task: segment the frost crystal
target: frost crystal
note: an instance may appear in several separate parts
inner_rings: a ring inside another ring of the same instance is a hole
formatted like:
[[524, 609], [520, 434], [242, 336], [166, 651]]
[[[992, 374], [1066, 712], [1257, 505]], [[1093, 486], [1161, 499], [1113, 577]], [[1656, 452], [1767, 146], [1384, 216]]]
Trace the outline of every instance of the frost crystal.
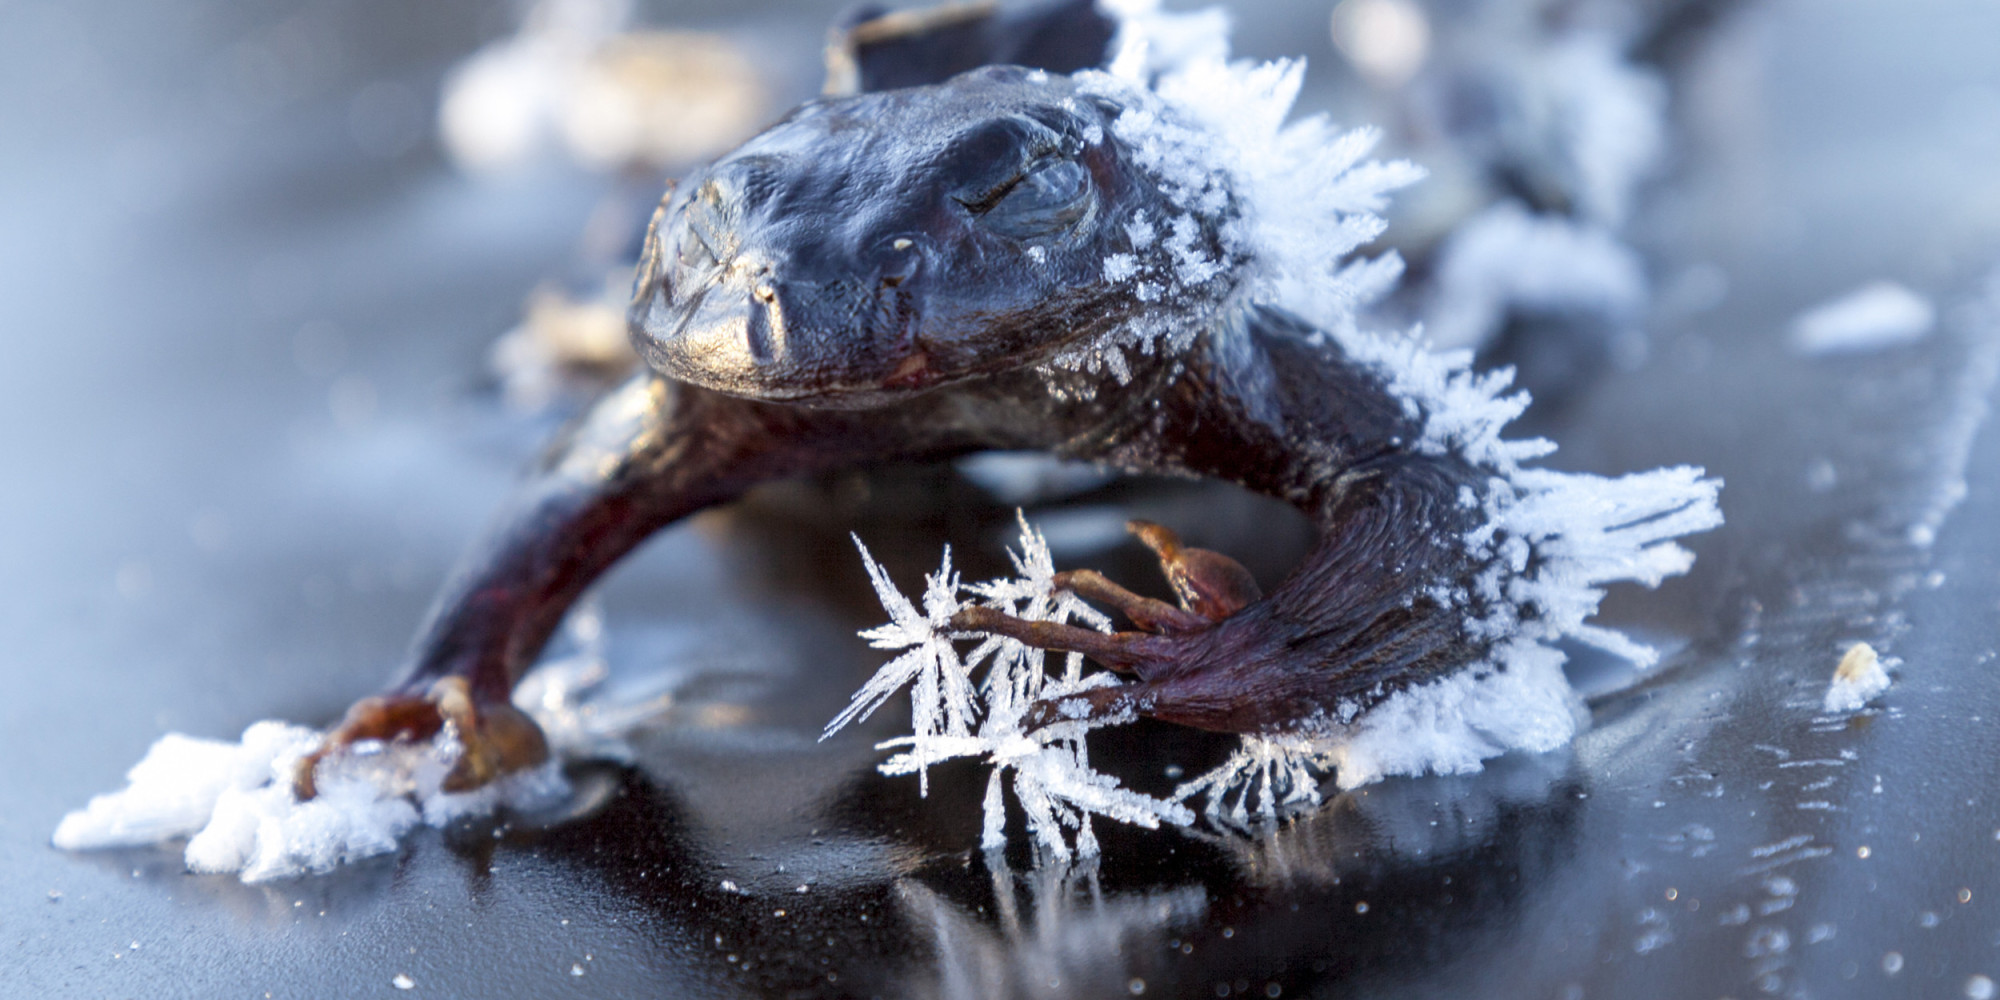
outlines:
[[[1242, 827], [1251, 821], [1251, 804], [1255, 795], [1257, 818], [1267, 822], [1277, 819], [1281, 812], [1317, 806], [1321, 801], [1315, 769], [1331, 766], [1309, 737], [1288, 735], [1245, 736], [1238, 750], [1222, 765], [1202, 776], [1181, 785], [1174, 794], [1176, 801], [1202, 796], [1207, 800], [1206, 816]], [[1235, 803], [1229, 804], [1229, 792], [1236, 791]]]
[[[1066, 655], [1061, 673], [1051, 677], [1046, 652], [1010, 638], [951, 630], [950, 617], [973, 603], [958, 596], [962, 590], [985, 606], [1029, 620], [1080, 624], [1107, 631], [1110, 621], [1072, 594], [1055, 590], [1053, 562], [1045, 538], [1021, 519], [1021, 552], [1011, 554], [1018, 576], [961, 587], [946, 555], [939, 572], [927, 576], [923, 615], [897, 589], [863, 546], [860, 551], [891, 623], [860, 633], [879, 648], [910, 650], [880, 669], [826, 729], [826, 736], [868, 714], [905, 685], [912, 687], [913, 734], [881, 743], [879, 749], [901, 749], [879, 767], [885, 775], [924, 774], [930, 765], [961, 757], [980, 758], [993, 767], [984, 801], [984, 848], [1004, 848], [1006, 820], [1002, 778], [1009, 771], [1032, 838], [1052, 858], [1061, 861], [1099, 851], [1091, 823], [1094, 814], [1151, 828], [1163, 822], [1185, 825], [1194, 817], [1185, 807], [1126, 789], [1114, 778], [1091, 768], [1085, 737], [1090, 729], [1131, 720], [1114, 716], [1054, 722], [1028, 733], [1024, 718], [1037, 701], [1055, 704], [1116, 681], [1108, 672], [1084, 676], [1081, 655]], [[953, 641], [975, 639], [980, 643], [961, 660]], [[970, 676], [984, 664], [985, 678], [976, 691]]]
[[1135, 300], [1161, 307], [1054, 360], [1056, 366], [1130, 379], [1124, 352], [1185, 351], [1199, 326], [1186, 316], [1211, 310], [1233, 295], [1279, 303], [1330, 331], [1352, 328], [1354, 309], [1389, 291], [1402, 266], [1393, 253], [1371, 261], [1346, 262], [1342, 259], [1380, 234], [1386, 224], [1379, 216], [1389, 193], [1424, 176], [1422, 170], [1406, 162], [1365, 161], [1380, 135], [1370, 128], [1339, 132], [1321, 115], [1286, 121], [1303, 81], [1304, 63], [1287, 59], [1261, 64], [1228, 62], [1227, 16], [1215, 9], [1186, 14], [1164, 14], [1155, 0], [1116, 0], [1102, 5], [1122, 20], [1111, 70], [1076, 74], [1080, 91], [1110, 98], [1125, 108], [1110, 130], [1175, 208], [1159, 218], [1141, 212], [1123, 222], [1129, 248], [1105, 258], [1104, 280], [1129, 288]]
[[[948, 547], [940, 571], [927, 577], [923, 613], [916, 611], [856, 536], [856, 541], [879, 599], [890, 614], [892, 622], [860, 633], [877, 649], [908, 649], [884, 666], [852, 698], [849, 706], [825, 727], [822, 740], [855, 720], [866, 718], [888, 698], [906, 685], [911, 686], [914, 740], [920, 750], [940, 742], [968, 738], [970, 722], [979, 712], [965, 664], [961, 663], [952, 640], [964, 634], [950, 630], [950, 617], [964, 606], [958, 599], [959, 580], [951, 570]], [[921, 789], [927, 795], [927, 761], [920, 760], [914, 769], [920, 772]]]

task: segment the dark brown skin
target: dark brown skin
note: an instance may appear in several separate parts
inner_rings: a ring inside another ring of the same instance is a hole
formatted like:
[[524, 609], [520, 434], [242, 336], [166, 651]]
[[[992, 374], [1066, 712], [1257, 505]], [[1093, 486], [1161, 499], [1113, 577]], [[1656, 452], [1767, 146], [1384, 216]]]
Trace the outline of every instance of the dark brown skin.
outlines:
[[[1457, 497], [1483, 479], [1461, 460], [1415, 452], [1418, 425], [1372, 369], [1352, 361], [1295, 318], [1243, 301], [1226, 280], [1145, 304], [1101, 278], [1106, 255], [1135, 251], [1122, 224], [1136, 211], [1173, 209], [1109, 134], [1118, 106], [1076, 93], [1068, 78], [993, 66], [932, 86], [810, 104], [670, 194], [654, 220], [631, 313], [634, 341], [651, 368], [602, 401], [538, 472], [435, 604], [404, 679], [386, 695], [357, 704], [321, 754], [363, 738], [429, 737], [449, 718], [469, 750], [450, 784], [466, 788], [546, 758], [546, 745], [507, 697], [584, 588], [656, 530], [767, 481], [889, 461], [936, 460], [987, 449], [1038, 449], [1131, 471], [1221, 478], [1293, 503], [1322, 529], [1305, 561], [1268, 596], [1227, 556], [1185, 547], [1158, 525], [1135, 528], [1161, 556], [1181, 606], [1141, 598], [1092, 572], [1064, 574], [1067, 587], [1121, 609], [1140, 631], [1105, 635], [968, 610], [958, 624], [1089, 655], [1130, 679], [1089, 695], [1094, 712], [1138, 714], [1210, 730], [1248, 734], [1311, 727], [1478, 660], [1484, 651], [1426, 590], [1469, 580], [1475, 568], [1458, 539], [1478, 515]], [[1049, 365], [1058, 354], [1138, 320], [1164, 320], [1199, 330], [1186, 351], [1127, 352], [1131, 382]], [[314, 757], [300, 772], [299, 790], [311, 794]]]

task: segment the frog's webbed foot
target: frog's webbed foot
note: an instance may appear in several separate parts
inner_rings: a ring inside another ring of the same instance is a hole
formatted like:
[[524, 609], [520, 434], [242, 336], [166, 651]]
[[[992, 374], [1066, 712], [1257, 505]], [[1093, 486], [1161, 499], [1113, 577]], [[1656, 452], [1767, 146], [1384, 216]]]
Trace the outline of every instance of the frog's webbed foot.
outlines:
[[317, 795], [316, 774], [319, 763], [361, 741], [420, 741], [435, 738], [449, 722], [461, 746], [460, 758], [441, 784], [445, 792], [465, 792], [479, 787], [509, 773], [538, 765], [549, 758], [548, 744], [537, 724], [510, 703], [477, 700], [465, 678], [453, 675], [440, 678], [424, 694], [396, 693], [365, 698], [353, 705], [318, 749], [301, 760], [294, 776], [294, 792], [301, 801]]
[[1261, 598], [1261, 591], [1250, 572], [1236, 560], [1217, 552], [1182, 545], [1175, 532], [1152, 522], [1133, 520], [1126, 527], [1158, 555], [1165, 575], [1180, 601], [1178, 605], [1134, 593], [1094, 570], [1067, 571], [1054, 576], [1055, 588], [1116, 608], [1137, 627], [1133, 630], [1106, 633], [1070, 625], [1022, 619], [990, 608], [969, 608], [953, 616], [952, 627], [1010, 637], [1036, 648], [1081, 653], [1119, 673], [1140, 675], [1140, 683], [1108, 687], [1031, 706], [1024, 723], [1031, 730], [1059, 721], [1122, 714], [1140, 707], [1148, 676], [1170, 672], [1191, 653], [1183, 637], [1205, 631]]

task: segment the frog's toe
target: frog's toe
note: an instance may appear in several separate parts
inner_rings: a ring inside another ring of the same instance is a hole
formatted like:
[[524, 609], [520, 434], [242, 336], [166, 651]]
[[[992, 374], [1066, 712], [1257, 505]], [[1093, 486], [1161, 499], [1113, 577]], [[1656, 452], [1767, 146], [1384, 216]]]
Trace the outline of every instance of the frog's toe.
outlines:
[[446, 792], [460, 792], [479, 787], [505, 774], [539, 764], [548, 758], [548, 746], [537, 724], [511, 705], [483, 703], [475, 700], [464, 677], [450, 676], [438, 680], [427, 693], [397, 693], [367, 697], [357, 702], [317, 749], [300, 760], [293, 778], [294, 793], [301, 801], [316, 797], [318, 764], [361, 741], [420, 741], [432, 739], [450, 722], [463, 749], [457, 763], [441, 784]]
[[344, 752], [353, 744], [366, 741], [428, 740], [442, 730], [443, 720], [435, 703], [421, 695], [396, 693], [363, 698], [350, 707], [341, 723], [330, 732], [320, 746], [298, 762], [293, 778], [294, 793], [302, 802], [317, 796], [317, 768], [322, 761]]
[[445, 792], [463, 792], [480, 787], [506, 774], [541, 764], [550, 756], [547, 741], [538, 725], [513, 705], [503, 702], [483, 704], [476, 702], [464, 677], [446, 676], [433, 685], [431, 693], [441, 715], [452, 722], [463, 749], [457, 763], [441, 784]]
[[1035, 648], [1057, 651], [1082, 653], [1097, 662], [1118, 672], [1128, 673], [1158, 658], [1169, 646], [1168, 637], [1148, 632], [1134, 631], [1107, 633], [1065, 624], [1024, 619], [991, 608], [970, 607], [953, 614], [951, 625], [954, 629], [1009, 637]]
[[1261, 589], [1248, 569], [1232, 558], [1211, 550], [1184, 546], [1173, 531], [1156, 523], [1140, 520], [1127, 521], [1127, 529], [1159, 557], [1164, 573], [1184, 608], [1210, 624], [1228, 617], [1262, 598]]

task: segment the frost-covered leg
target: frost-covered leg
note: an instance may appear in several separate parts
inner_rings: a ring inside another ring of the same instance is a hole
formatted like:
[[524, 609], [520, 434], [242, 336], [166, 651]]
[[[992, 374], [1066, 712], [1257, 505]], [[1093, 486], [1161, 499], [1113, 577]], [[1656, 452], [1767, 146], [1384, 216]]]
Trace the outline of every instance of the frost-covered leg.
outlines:
[[954, 629], [1009, 637], [1033, 648], [1081, 653], [1109, 668], [1124, 673], [1131, 673], [1138, 664], [1159, 656], [1170, 648], [1160, 637], [1146, 632], [1127, 632], [1107, 633], [1065, 624], [1024, 619], [986, 607], [970, 607], [955, 613], [949, 622]]
[[382, 695], [359, 703], [319, 751], [304, 762], [295, 784], [303, 797], [314, 792], [313, 768], [328, 754], [363, 739], [427, 739], [453, 719], [471, 753], [457, 778], [468, 788], [545, 758], [546, 751], [530, 721], [512, 709], [508, 696], [586, 587], [627, 552], [662, 527], [701, 509], [733, 499], [758, 482], [921, 452], [922, 437], [893, 415], [777, 406], [730, 397], [642, 374], [607, 396], [572, 430], [534, 474], [436, 602], [403, 677]]
[[1030, 647], [1083, 654], [1118, 672], [1131, 673], [1142, 663], [1169, 655], [1174, 647], [1161, 636], [1199, 630], [1233, 614], [1262, 596], [1250, 572], [1235, 560], [1214, 551], [1182, 546], [1175, 532], [1152, 522], [1133, 520], [1127, 528], [1160, 556], [1163, 571], [1182, 601], [1181, 608], [1136, 594], [1092, 570], [1067, 571], [1053, 576], [1054, 589], [1113, 605], [1141, 630], [1110, 633], [1044, 621], [1025, 619], [986, 607], [967, 608], [952, 617], [953, 628], [1014, 638]]

